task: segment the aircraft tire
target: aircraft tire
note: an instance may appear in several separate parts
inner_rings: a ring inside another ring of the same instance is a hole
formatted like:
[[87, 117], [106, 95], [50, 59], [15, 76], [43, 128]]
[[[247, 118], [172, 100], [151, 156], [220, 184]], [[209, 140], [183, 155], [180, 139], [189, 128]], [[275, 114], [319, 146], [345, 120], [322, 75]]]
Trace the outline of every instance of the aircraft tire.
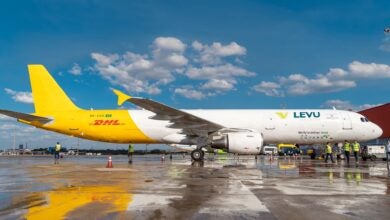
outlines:
[[203, 161], [204, 155], [203, 151], [200, 149], [195, 149], [197, 150], [193, 150], [191, 153], [191, 158], [195, 161]]

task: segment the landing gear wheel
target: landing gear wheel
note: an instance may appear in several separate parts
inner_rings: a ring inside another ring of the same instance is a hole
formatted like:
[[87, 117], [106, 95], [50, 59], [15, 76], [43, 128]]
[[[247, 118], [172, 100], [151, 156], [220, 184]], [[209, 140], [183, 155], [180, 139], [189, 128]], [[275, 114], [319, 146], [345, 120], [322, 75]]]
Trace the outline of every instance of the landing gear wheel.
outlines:
[[197, 150], [193, 150], [191, 153], [191, 158], [195, 161], [202, 161], [204, 157], [204, 152], [200, 149], [195, 149]]

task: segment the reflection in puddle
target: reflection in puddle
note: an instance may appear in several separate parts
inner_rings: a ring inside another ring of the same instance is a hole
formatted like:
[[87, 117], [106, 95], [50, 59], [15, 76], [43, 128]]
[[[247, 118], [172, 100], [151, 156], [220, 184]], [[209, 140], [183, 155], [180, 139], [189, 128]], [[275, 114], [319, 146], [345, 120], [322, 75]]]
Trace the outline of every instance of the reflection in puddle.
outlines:
[[[45, 203], [37, 203], [33, 200], [31, 205], [24, 218], [31, 219], [63, 219], [72, 213], [77, 213], [77, 209], [89, 206], [92, 211], [101, 215], [117, 212], [122, 212], [127, 210], [128, 204], [132, 201], [132, 196], [121, 188], [114, 186], [83, 186], [79, 187], [72, 187], [45, 192], [35, 193], [44, 196], [46, 201]], [[93, 206], [99, 207], [94, 209]]]

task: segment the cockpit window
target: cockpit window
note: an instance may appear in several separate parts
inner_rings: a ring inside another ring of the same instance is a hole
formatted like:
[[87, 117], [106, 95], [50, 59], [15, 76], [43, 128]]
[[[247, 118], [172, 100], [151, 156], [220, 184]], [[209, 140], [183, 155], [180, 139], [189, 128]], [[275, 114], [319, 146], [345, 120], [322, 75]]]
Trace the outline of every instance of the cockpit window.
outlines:
[[361, 122], [365, 122], [365, 119], [364, 118], [360, 118]]
[[366, 117], [365, 120], [366, 122], [370, 122], [369, 121]]
[[361, 119], [360, 117], [361, 122], [368, 122], [370, 121], [366, 118], [361, 117]]

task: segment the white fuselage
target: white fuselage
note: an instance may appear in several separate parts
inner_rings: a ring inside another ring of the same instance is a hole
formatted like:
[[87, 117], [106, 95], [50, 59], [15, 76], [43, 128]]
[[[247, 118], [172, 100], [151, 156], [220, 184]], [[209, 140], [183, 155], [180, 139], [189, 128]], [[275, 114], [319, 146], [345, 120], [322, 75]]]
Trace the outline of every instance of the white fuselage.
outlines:
[[[182, 110], [196, 116], [221, 125], [227, 128], [248, 129], [260, 132], [262, 134], [265, 144], [289, 143], [306, 144], [311, 144], [331, 142], [341, 142], [345, 140], [368, 141], [382, 136], [382, 129], [375, 124], [366, 120], [364, 116], [354, 112], [337, 110], [313, 110], [310, 109], [306, 110]], [[158, 143], [195, 144], [186, 141], [185, 136], [180, 133], [180, 129], [166, 128], [170, 123], [166, 121], [156, 120], [148, 118], [155, 114], [145, 110], [129, 110], [129, 113], [140, 130]]]

